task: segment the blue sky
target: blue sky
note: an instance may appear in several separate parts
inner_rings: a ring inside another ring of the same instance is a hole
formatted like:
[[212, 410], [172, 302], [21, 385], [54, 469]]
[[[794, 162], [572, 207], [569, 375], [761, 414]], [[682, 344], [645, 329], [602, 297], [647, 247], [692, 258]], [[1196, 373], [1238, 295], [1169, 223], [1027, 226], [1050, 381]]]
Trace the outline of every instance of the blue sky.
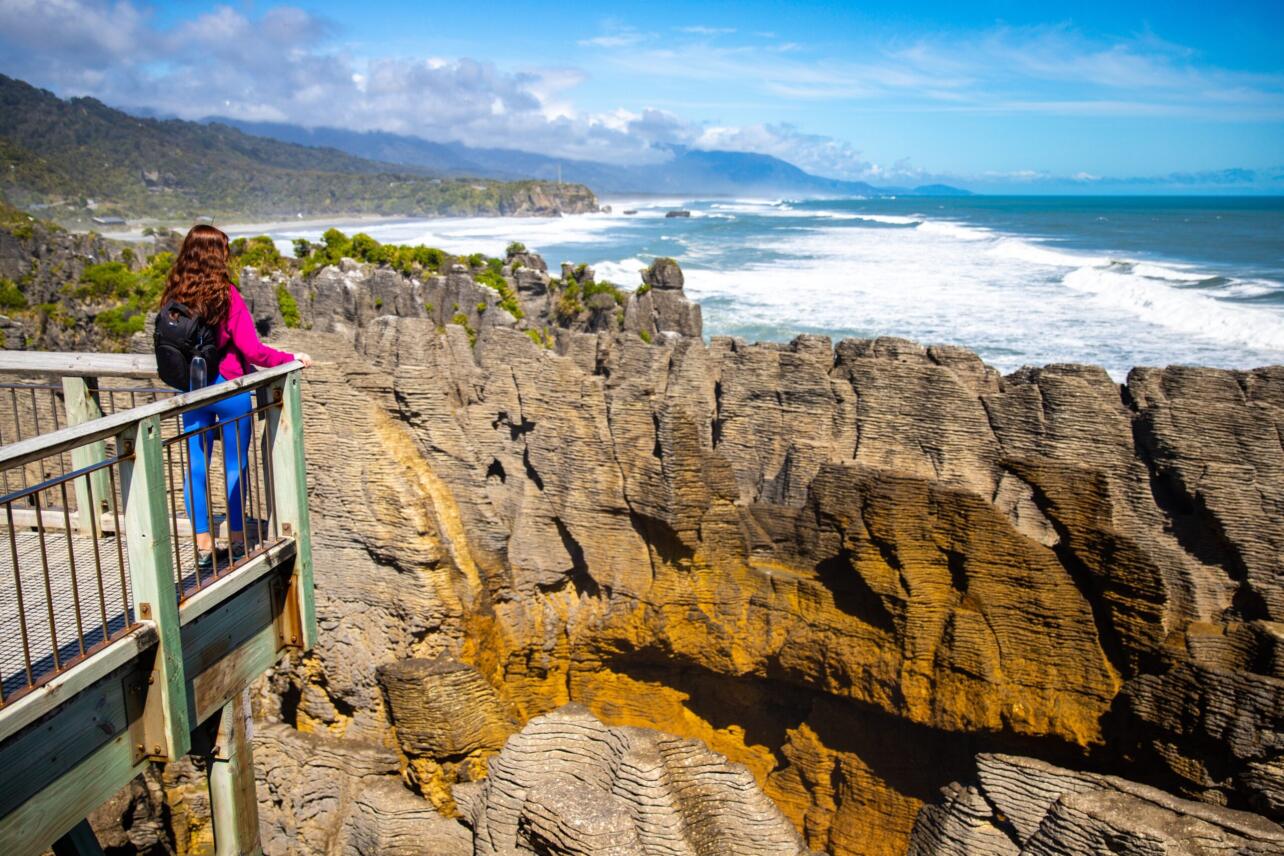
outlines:
[[549, 4], [366, 2], [147, 3], [139, 0], [0, 0], [0, 70], [64, 94], [92, 94], [113, 105], [196, 118], [210, 114], [385, 131], [621, 162], [662, 159], [667, 144], [767, 152], [823, 174], [888, 183], [948, 181], [986, 190], [1284, 190], [1284, 3], [1081, 3], [1060, 5], [998, 2], [869, 4], [683, 3]]

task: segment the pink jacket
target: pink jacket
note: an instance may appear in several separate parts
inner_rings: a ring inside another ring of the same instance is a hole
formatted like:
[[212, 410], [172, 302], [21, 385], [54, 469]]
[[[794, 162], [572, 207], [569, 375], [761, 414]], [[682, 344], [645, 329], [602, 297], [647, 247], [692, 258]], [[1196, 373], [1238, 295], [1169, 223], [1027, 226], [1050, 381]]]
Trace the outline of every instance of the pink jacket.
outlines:
[[219, 375], [225, 380], [231, 380], [242, 376], [252, 371], [252, 366], [270, 368], [290, 362], [295, 358], [292, 354], [273, 349], [259, 340], [253, 319], [238, 290], [229, 285], [229, 302], [227, 319], [218, 331], [218, 346], [226, 351], [219, 365]]

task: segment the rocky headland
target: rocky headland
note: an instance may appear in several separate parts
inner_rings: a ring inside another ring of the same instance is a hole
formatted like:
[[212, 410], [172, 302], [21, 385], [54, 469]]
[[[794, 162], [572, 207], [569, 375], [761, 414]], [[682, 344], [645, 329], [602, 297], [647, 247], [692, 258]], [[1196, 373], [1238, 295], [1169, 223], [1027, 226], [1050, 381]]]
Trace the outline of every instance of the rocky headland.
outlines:
[[[1094, 366], [1052, 365], [1002, 376], [965, 349], [884, 339], [836, 342], [804, 335], [785, 345], [702, 338], [700, 308], [686, 298], [678, 265], [657, 260], [634, 291], [603, 287], [583, 265], [550, 273], [542, 259], [517, 246], [486, 271], [458, 260], [432, 270], [348, 259], [311, 271], [242, 269], [241, 290], [275, 343], [319, 358], [306, 375], [307, 441], [320, 644], [260, 688], [255, 746], [266, 853], [827, 853], [832, 854], [1269, 853], [1284, 847], [1284, 367], [1231, 371], [1186, 367], [1136, 368], [1122, 385]], [[104, 810], [98, 824], [139, 849], [208, 850], [210, 833], [200, 778], [176, 764]]]

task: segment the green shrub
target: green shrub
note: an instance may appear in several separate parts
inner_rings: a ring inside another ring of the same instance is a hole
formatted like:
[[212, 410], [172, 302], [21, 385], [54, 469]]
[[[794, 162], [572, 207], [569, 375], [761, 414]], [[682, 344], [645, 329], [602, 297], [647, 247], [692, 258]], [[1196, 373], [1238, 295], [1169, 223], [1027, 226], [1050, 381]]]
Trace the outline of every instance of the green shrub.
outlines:
[[261, 273], [268, 273], [285, 269], [289, 266], [271, 238], [267, 236], [262, 235], [249, 238], [238, 238], [230, 244], [231, 257], [228, 264], [234, 275], [238, 275], [243, 268], [252, 267]]
[[467, 257], [466, 261], [470, 268], [474, 269], [482, 267], [486, 265], [487, 258], [484, 253], [473, 253]]
[[110, 298], [126, 299], [134, 293], [138, 277], [122, 262], [112, 261], [85, 266], [78, 284], [71, 292], [73, 297], [84, 300], [104, 300]]
[[653, 287], [649, 284], [644, 283], [636, 289], [635, 293], [639, 298], [643, 296], [649, 292]]
[[469, 340], [470, 344], [475, 346], [477, 337], [476, 331], [472, 328], [468, 322], [469, 320], [466, 314], [459, 312], [452, 317], [451, 322], [464, 328]]
[[167, 277], [173, 262], [173, 254], [168, 252], [154, 254], [144, 268], [137, 272], [132, 271], [122, 262], [106, 262], [87, 266], [83, 271], [78, 284], [68, 289], [72, 297], [81, 300], [104, 301], [115, 300], [128, 302], [132, 308], [145, 311], [155, 305], [164, 289]]
[[528, 328], [525, 332], [532, 342], [546, 349], [552, 349], [555, 344], [555, 340], [546, 327], [542, 330], [535, 328]]
[[571, 323], [584, 311], [584, 307], [576, 294], [565, 292], [559, 296], [555, 309], [556, 318], [560, 323], [567, 324]]
[[[474, 275], [474, 280], [479, 283], [490, 287], [496, 290], [500, 296], [499, 305], [511, 314], [517, 319], [524, 318], [524, 313], [520, 306], [516, 293], [499, 270], [499, 266], [493, 266], [488, 263], [487, 268]], [[492, 258], [491, 262], [498, 261]]]
[[479, 301], [476, 306], [476, 310], [479, 315], [484, 313], [487, 309], [487, 304], [483, 301]]
[[293, 240], [293, 252], [296, 259], [306, 259], [312, 254], [314, 247], [307, 239], [300, 238]]
[[608, 281], [602, 281], [600, 282], [590, 282], [582, 284], [581, 289], [585, 299], [599, 293], [605, 293], [611, 295], [617, 305], [623, 306], [627, 301], [627, 293]]
[[508, 244], [506, 248], [506, 256], [510, 256], [525, 253], [527, 248], [523, 243], [515, 241]]
[[282, 314], [283, 320], [287, 328], [297, 328], [301, 326], [301, 318], [297, 302], [283, 284], [278, 284], [276, 291], [278, 306]]
[[639, 333], [640, 338], [647, 344], [651, 344], [653, 340], [651, 334], [646, 330], [640, 330]]
[[0, 308], [7, 310], [21, 310], [28, 308], [28, 300], [17, 284], [7, 278], [0, 278]]
[[121, 305], [106, 310], [96, 315], [93, 322], [113, 337], [126, 338], [140, 332], [144, 329], [146, 314], [136, 308], [126, 305]]

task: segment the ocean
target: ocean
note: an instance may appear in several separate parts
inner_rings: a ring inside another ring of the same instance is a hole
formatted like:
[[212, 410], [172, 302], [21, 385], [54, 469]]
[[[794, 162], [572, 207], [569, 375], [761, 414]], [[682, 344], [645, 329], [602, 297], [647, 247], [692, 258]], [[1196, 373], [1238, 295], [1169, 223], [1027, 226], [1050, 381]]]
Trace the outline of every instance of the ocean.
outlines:
[[[656, 256], [674, 256], [685, 271], [688, 295], [702, 304], [706, 335], [730, 335], [752, 340], [787, 341], [801, 332], [843, 337], [899, 336], [921, 342], [962, 344], [1005, 373], [1025, 365], [1070, 362], [1099, 364], [1120, 380], [1133, 365], [1195, 364], [1239, 369], [1284, 362], [1284, 198], [1056, 197], [979, 197], [795, 200], [791, 199], [611, 199], [613, 213], [530, 219], [469, 218], [333, 224], [346, 231], [365, 231], [382, 242], [431, 244], [453, 252], [499, 253], [514, 239], [543, 254], [554, 272], [561, 261], [591, 263], [599, 277], [631, 288], [640, 282], [638, 271]], [[317, 238], [324, 227], [302, 224], [269, 232], [288, 253], [292, 237]], [[691, 211], [691, 218], [665, 218], [675, 207]]]

